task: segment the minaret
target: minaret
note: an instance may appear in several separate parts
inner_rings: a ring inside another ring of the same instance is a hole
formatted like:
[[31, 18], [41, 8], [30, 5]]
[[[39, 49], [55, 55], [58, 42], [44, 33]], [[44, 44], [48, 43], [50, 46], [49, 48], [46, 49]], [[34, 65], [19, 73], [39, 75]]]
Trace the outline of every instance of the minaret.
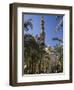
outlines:
[[42, 15], [41, 20], [41, 30], [40, 37], [41, 45], [45, 45], [45, 34], [44, 29], [44, 25], [45, 21], [44, 23], [44, 17]]

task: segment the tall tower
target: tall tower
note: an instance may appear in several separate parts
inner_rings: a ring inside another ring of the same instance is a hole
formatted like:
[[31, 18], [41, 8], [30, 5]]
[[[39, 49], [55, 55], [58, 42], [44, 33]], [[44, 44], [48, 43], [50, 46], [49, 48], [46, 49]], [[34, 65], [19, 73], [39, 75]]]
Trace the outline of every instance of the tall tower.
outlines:
[[44, 25], [45, 21], [44, 23], [44, 17], [42, 15], [41, 20], [41, 28], [40, 39], [41, 45], [45, 45], [45, 34], [44, 29]]

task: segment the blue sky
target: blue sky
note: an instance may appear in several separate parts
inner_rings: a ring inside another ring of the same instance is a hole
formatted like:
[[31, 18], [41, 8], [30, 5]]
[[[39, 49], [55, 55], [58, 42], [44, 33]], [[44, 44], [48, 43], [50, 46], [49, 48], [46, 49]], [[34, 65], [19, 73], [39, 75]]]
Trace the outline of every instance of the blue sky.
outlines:
[[57, 41], [53, 41], [52, 38], [55, 37], [63, 38], [63, 28], [61, 28], [62, 30], [61, 31], [56, 33], [55, 30], [56, 25], [58, 24], [59, 20], [63, 18], [63, 15], [59, 16], [59, 17], [57, 20], [56, 17], [58, 15], [45, 15], [41, 14], [43, 15], [39, 14], [24, 14], [24, 23], [25, 21], [25, 20], [32, 19], [33, 21], [33, 29], [32, 31], [29, 27], [29, 31], [26, 33], [29, 33], [33, 35], [34, 36], [36, 36], [38, 34], [39, 36], [41, 29], [41, 24], [40, 26], [41, 21], [41, 17], [44, 16], [44, 20], [45, 24], [44, 23], [45, 31], [45, 35], [46, 33], [45, 40], [45, 44], [48, 46], [55, 46], [57, 43]]

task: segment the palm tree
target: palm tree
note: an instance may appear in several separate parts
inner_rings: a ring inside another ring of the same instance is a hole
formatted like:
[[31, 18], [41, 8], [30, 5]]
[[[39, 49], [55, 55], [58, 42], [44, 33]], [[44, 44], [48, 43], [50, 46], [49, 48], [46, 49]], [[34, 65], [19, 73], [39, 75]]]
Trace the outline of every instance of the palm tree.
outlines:
[[[30, 48], [31, 47], [27, 46], [29, 37], [31, 37], [30, 33], [29, 35], [27, 34], [25, 34], [24, 37], [24, 55], [25, 63], [27, 67], [25, 68], [24, 73], [29, 73], [31, 71], [29, 70], [31, 58], [30, 55]], [[24, 25], [24, 29], [26, 32], [30, 29], [29, 28], [33, 29], [33, 26], [32, 19], [27, 19], [29, 20], [25, 20]]]
[[[63, 69], [63, 39], [58, 37], [54, 37], [51, 39], [58, 42], [58, 44], [56, 44], [55, 48], [54, 46], [54, 51], [52, 52], [54, 52], [57, 57], [58, 55], [58, 60], [59, 64], [58, 62], [57, 65], [59, 65], [60, 62], [61, 63], [61, 69], [58, 69], [58, 73], [60, 70], [62, 73]], [[63, 16], [61, 19], [60, 16], [56, 16], [56, 20], [58, 20], [58, 23], [56, 27], [55, 26], [55, 30], [58, 34], [59, 31], [64, 30], [60, 28], [63, 28]]]
[[35, 68], [36, 64], [36, 62], [37, 64], [42, 57], [41, 56], [41, 51], [39, 51], [43, 49], [40, 49], [39, 45], [38, 44], [33, 36], [29, 34], [25, 34], [24, 39], [24, 49], [25, 47], [24, 52], [25, 61], [24, 62], [26, 63], [27, 67], [27, 71], [30, 71], [26, 73], [30, 74], [28, 73], [32, 74], [36, 73], [36, 69], [35, 71], [36, 67]]

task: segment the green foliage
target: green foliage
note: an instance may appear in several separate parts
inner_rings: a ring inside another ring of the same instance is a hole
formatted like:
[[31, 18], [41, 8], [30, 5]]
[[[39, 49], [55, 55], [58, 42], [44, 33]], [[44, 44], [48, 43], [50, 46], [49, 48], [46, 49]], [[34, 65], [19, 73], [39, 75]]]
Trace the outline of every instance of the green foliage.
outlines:
[[61, 38], [55, 37], [53, 38], [52, 39], [52, 40], [57, 41], [60, 43], [63, 43], [63, 40]]
[[63, 71], [63, 46], [62, 45], [58, 46], [60, 45], [56, 45], [55, 47], [55, 51], [54, 49], [56, 56], [57, 54], [58, 60], [58, 64], [60, 64], [60, 70], [58, 71]]
[[[47, 73], [51, 71], [52, 74], [54, 70], [56, 72], [57, 69], [57, 72], [62, 72], [63, 70], [63, 46], [61, 45], [56, 45], [53, 49], [50, 47], [48, 47], [48, 51], [47, 53], [44, 48], [45, 47], [43, 47], [38, 44], [33, 36], [29, 34], [25, 34], [24, 37], [24, 63], [26, 66], [25, 70], [24, 68], [24, 73], [28, 74], [43, 73]], [[50, 56], [48, 52], [49, 52], [52, 53], [52, 52], [58, 57], [57, 60], [57, 66], [53, 66], [52, 68], [53, 69], [49, 71], [49, 67], [51, 66], [50, 63], [51, 59], [50, 61]], [[38, 64], [38, 71], [37, 69], [36, 65], [37, 66]]]
[[24, 22], [24, 27], [25, 31], [28, 31], [30, 26], [31, 29], [33, 29], [32, 19], [28, 19], [28, 20]]
[[[31, 65], [30, 65], [29, 68], [33, 70], [30, 71], [33, 71], [28, 73], [35, 73], [34, 68], [35, 68], [34, 65], [35, 63], [39, 63], [42, 59], [42, 55], [46, 52], [42, 49], [42, 46], [41, 48], [35, 40], [33, 36], [29, 34], [28, 34], [24, 36], [24, 59], [25, 57], [24, 61], [26, 65], [28, 65], [29, 61]], [[31, 66], [32, 66], [31, 68], [30, 66]], [[28, 71], [28, 70], [27, 69], [27, 71]]]

